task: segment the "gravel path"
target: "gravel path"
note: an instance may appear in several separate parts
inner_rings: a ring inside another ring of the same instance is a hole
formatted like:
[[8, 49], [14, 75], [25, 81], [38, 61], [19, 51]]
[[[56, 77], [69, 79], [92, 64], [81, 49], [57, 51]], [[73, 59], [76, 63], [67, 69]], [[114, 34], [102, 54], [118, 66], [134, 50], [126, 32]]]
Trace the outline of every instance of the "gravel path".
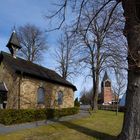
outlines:
[[56, 121], [57, 120], [47, 120], [46, 122], [46, 120], [34, 122], [28, 123], [19, 124], [7, 126], [0, 124], [0, 134], [4, 134], [17, 131], [26, 129], [33, 128], [45, 125], [47, 125], [55, 123], [64, 121], [68, 121], [78, 119], [85, 117], [88, 117], [89, 116], [89, 112], [85, 109], [81, 109], [79, 113], [74, 115], [68, 116], [63, 117]]

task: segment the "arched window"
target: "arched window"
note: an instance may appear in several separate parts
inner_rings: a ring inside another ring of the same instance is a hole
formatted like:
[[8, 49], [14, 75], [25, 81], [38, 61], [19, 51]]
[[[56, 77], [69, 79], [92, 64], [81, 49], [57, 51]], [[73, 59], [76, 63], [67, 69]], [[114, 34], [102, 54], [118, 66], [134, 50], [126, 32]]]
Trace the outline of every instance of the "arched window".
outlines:
[[44, 104], [45, 102], [45, 92], [44, 88], [40, 87], [39, 86], [37, 93], [37, 103], [40, 104]]
[[63, 93], [64, 92], [60, 91], [59, 90], [58, 95], [57, 102], [58, 100], [58, 105], [62, 105], [63, 103]]

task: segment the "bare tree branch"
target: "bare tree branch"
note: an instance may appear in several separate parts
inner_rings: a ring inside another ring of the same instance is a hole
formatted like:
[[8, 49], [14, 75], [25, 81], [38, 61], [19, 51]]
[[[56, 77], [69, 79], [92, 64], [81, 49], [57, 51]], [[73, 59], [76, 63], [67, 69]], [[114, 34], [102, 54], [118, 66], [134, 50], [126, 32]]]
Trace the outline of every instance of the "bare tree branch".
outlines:
[[27, 24], [24, 26], [20, 26], [17, 31], [17, 34], [22, 47], [22, 48], [19, 53], [19, 55], [26, 59], [27, 60], [33, 62], [38, 62], [42, 61], [44, 51], [48, 50], [47, 49], [46, 40], [45, 34], [37, 27], [33, 25]]

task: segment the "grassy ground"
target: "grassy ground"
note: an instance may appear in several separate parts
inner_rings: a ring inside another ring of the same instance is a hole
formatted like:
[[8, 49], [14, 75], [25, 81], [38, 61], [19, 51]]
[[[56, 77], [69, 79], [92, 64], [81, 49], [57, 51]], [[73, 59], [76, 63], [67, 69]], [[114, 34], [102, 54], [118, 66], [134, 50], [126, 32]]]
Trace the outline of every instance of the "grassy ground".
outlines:
[[42, 126], [37, 128], [11, 133], [4, 135], [0, 135], [0, 140], [115, 140], [117, 135], [120, 133], [122, 125], [123, 119], [123, 113], [119, 113], [117, 117], [115, 114], [115, 112], [105, 111], [98, 111], [97, 113], [92, 115], [92, 116], [74, 121], [64, 122], [59, 123], [46, 126]]

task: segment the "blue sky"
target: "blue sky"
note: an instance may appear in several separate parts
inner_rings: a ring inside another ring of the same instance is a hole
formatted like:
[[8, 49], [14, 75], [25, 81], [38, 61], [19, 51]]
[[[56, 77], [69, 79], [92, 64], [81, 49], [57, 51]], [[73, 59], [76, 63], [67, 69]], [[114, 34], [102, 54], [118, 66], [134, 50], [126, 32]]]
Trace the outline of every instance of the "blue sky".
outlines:
[[[5, 43], [10, 34], [13, 27], [15, 26], [17, 26], [15, 27], [24, 25], [27, 23], [35, 24], [37, 26], [45, 30], [47, 27], [46, 21], [43, 16], [48, 13], [47, 12], [47, 11], [51, 11], [52, 7], [51, 6], [51, 0], [50, 1], [42, 0], [41, 2], [38, 0], [4, 0], [6, 1], [1, 1], [0, 8], [1, 9], [0, 12], [1, 21], [0, 22], [0, 42], [4, 42]], [[52, 33], [50, 33], [49, 36], [49, 42], [54, 43], [55, 43], [54, 40], [55, 40], [54, 37], [51, 37]]]
[[[8, 52], [8, 50], [6, 47], [8, 40], [12, 31], [12, 29], [14, 26], [19, 27], [17, 26], [22, 26], [28, 23], [33, 24], [39, 27], [43, 30], [45, 31], [47, 29], [48, 25], [46, 19], [44, 19], [44, 15], [49, 13], [54, 10], [54, 7], [52, 5], [53, 2], [57, 0], [22, 0], [2, 0], [0, 6], [0, 50], [2, 50]], [[60, 32], [60, 31], [57, 30], [57, 31], [46, 33], [49, 48], [48, 52], [44, 55], [44, 60], [42, 64], [42, 65], [54, 70], [55, 70], [55, 62], [53, 56], [52, 58], [53, 51], [57, 45], [57, 40], [59, 36]], [[87, 89], [91, 87], [91, 83], [90, 80], [86, 80], [81, 76], [74, 78], [73, 82], [77, 87], [78, 91], [75, 93], [75, 97], [79, 96], [80, 91], [85, 87], [87, 88]], [[56, 26], [58, 24], [56, 20], [55, 22]]]

